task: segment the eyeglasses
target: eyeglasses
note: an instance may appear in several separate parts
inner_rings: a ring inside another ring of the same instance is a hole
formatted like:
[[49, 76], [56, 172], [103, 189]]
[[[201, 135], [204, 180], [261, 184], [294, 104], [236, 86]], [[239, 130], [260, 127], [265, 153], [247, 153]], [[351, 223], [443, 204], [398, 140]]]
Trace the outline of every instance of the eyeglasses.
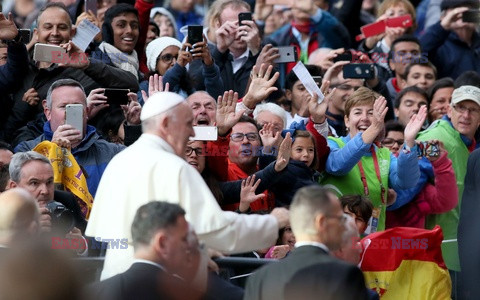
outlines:
[[201, 148], [196, 148], [186, 147], [185, 154], [187, 156], [189, 156], [193, 153], [191, 152], [195, 152], [196, 156], [201, 156], [203, 153], [203, 149]]
[[458, 112], [462, 114], [468, 111], [470, 115], [479, 115], [480, 113], [480, 109], [478, 108], [472, 108], [474, 107], [468, 108], [462, 105], [458, 104], [457, 105], [453, 105], [453, 108]]
[[244, 137], [247, 137], [248, 141], [255, 141], [259, 139], [259, 137], [258, 133], [254, 133], [253, 132], [249, 133], [245, 133], [247, 134], [241, 133], [234, 133], [230, 136], [232, 141], [236, 142], [240, 142], [244, 140]]
[[404, 139], [400, 139], [398, 140], [390, 138], [385, 138], [382, 143], [384, 146], [389, 147], [393, 146], [396, 143], [400, 146], [404, 144]]
[[325, 217], [329, 218], [333, 218], [338, 220], [342, 223], [346, 223], [347, 219], [347, 218], [346, 214], [342, 214], [342, 216], [334, 216], [328, 215]]
[[166, 55], [163, 55], [159, 58], [165, 63], [171, 63], [175, 57], [176, 61], [178, 58], [178, 54], [176, 55], [168, 54], [164, 54]]

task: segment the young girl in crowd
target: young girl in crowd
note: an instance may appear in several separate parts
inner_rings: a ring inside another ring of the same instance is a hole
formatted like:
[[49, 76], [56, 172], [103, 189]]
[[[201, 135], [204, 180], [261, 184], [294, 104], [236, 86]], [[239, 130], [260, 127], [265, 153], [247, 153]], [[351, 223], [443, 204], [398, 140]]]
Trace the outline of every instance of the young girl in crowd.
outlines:
[[414, 187], [420, 174], [417, 160], [415, 138], [426, 118], [426, 107], [422, 106], [417, 114], [413, 115], [405, 129], [405, 142], [398, 158], [391, 154], [388, 149], [379, 147], [374, 143], [384, 131], [384, 119], [388, 109], [384, 98], [367, 88], [361, 87], [348, 98], [345, 104], [345, 122], [349, 135], [339, 138], [328, 137], [328, 142], [331, 151], [328, 157], [326, 165], [326, 176], [322, 179], [322, 184], [329, 184], [335, 187], [343, 195], [361, 194], [369, 197], [374, 207], [372, 215], [369, 233], [385, 229], [386, 207], [392, 203], [387, 203], [389, 186], [399, 190]]
[[292, 231], [290, 224], [287, 225], [279, 230], [279, 237], [277, 240], [276, 245], [271, 247], [265, 255], [265, 258], [276, 259], [281, 259], [287, 256], [289, 252], [293, 250], [295, 246], [296, 241], [295, 236]]

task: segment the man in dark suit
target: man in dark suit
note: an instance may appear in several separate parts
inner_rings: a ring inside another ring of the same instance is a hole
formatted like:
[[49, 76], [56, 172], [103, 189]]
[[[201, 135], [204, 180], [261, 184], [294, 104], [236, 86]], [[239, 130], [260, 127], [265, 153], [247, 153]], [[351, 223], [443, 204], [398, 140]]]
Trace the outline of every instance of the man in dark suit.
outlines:
[[[290, 223], [296, 238], [295, 250], [288, 256], [279, 262], [262, 268], [248, 279], [244, 299], [252, 300], [257, 299], [268, 300], [272, 299], [279, 300], [285, 299], [285, 288], [299, 270], [315, 265], [319, 268], [324, 268], [318, 278], [314, 279], [317, 283], [324, 282], [321, 286], [321, 293], [336, 295], [336, 299], [367, 299], [366, 289], [363, 275], [357, 267], [344, 263], [329, 255], [329, 251], [334, 251], [340, 248], [345, 227], [346, 216], [344, 215], [338, 198], [324, 188], [315, 185], [301, 188], [294, 197], [290, 209]], [[318, 274], [310, 273], [312, 277]]]
[[480, 251], [480, 239], [478, 238], [480, 233], [480, 203], [479, 199], [480, 191], [480, 148], [470, 154], [468, 161], [464, 185], [464, 190], [462, 200], [462, 206], [458, 229], [458, 237], [459, 255], [462, 272], [460, 274], [462, 281], [465, 285], [463, 289], [465, 294], [461, 295], [466, 299], [480, 299], [480, 257], [478, 254]]
[[199, 253], [192, 253], [198, 250], [198, 242], [185, 217], [185, 211], [178, 205], [165, 202], [154, 201], [141, 206], [137, 211], [131, 227], [135, 255], [135, 261], [127, 271], [90, 286], [88, 294], [90, 299], [111, 300], [117, 300], [126, 299], [131, 300], [140, 299], [144, 300], [155, 299], [194, 299], [199, 298], [200, 294], [195, 292], [190, 279], [184, 281], [178, 277], [174, 277], [170, 274], [179, 274], [184, 277], [188, 274], [195, 274], [199, 264], [199, 260], [195, 261], [195, 257], [199, 258]]

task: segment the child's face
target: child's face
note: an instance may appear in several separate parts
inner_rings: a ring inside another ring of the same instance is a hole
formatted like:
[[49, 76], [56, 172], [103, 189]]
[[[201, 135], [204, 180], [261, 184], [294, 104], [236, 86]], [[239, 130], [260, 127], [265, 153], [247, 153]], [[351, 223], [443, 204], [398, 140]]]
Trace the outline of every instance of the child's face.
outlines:
[[289, 224], [285, 228], [285, 229], [282, 236], [282, 244], [284, 245], [288, 245], [290, 248], [290, 250], [293, 250], [295, 245], [296, 240], [294, 235]]
[[368, 220], [363, 220], [363, 218], [350, 211], [347, 206], [343, 208], [344, 212], [345, 213], [349, 215], [353, 218], [354, 218], [356, 226], [358, 230], [359, 234], [363, 234], [365, 231], [367, 227], [367, 224]]
[[294, 142], [292, 146], [291, 155], [292, 160], [300, 161], [304, 162], [307, 166], [311, 166], [312, 163], [314, 159], [315, 148], [313, 142], [311, 138], [303, 137], [297, 137]]

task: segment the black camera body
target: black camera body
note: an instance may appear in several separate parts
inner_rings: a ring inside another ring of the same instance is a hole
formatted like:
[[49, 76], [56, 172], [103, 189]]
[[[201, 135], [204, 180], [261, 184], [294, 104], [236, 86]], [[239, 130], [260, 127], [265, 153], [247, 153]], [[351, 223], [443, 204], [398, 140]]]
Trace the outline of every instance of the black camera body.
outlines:
[[73, 229], [75, 225], [75, 221], [74, 216], [72, 211], [65, 207], [62, 203], [54, 201], [50, 201], [46, 206], [50, 214], [51, 217], [52, 229], [67, 233]]

